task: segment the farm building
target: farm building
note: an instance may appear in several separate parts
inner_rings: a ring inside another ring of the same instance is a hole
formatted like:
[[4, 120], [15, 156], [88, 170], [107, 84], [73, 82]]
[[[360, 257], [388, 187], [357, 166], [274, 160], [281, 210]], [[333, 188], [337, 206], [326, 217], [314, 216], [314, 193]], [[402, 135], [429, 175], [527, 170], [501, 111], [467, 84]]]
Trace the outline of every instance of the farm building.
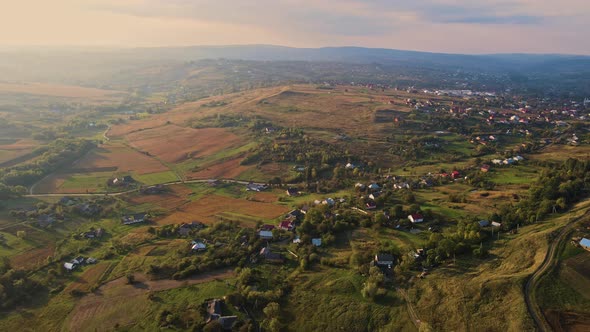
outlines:
[[139, 213], [137, 214], [136, 214], [125, 216], [122, 218], [122, 222], [124, 225], [128, 225], [142, 222], [147, 221], [148, 218], [146, 213]]
[[586, 250], [590, 251], [590, 239], [584, 238], [580, 240], [580, 246]]
[[480, 220], [478, 223], [480, 227], [486, 227], [490, 225], [490, 222], [487, 220]]
[[191, 242], [192, 246], [191, 245], [191, 250], [196, 251], [202, 251], [206, 250], [207, 247], [206, 244], [200, 241], [195, 240]]
[[272, 240], [273, 238], [273, 236], [272, 231], [261, 230], [258, 235], [261, 239]]

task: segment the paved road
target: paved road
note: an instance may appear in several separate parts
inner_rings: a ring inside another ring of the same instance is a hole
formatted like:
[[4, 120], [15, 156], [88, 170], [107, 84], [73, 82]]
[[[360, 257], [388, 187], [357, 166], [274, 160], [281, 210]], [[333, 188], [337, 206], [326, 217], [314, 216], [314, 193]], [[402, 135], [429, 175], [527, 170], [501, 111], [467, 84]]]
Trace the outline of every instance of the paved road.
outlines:
[[549, 248], [542, 264], [528, 279], [524, 287], [525, 302], [528, 310], [536, 326], [539, 331], [552, 331], [552, 329], [538, 305], [534, 296], [534, 289], [536, 288], [539, 281], [544, 274], [551, 271], [556, 262], [555, 255], [562, 242], [579, 221], [590, 216], [590, 211], [587, 211], [585, 214], [575, 219], [562, 228], [558, 234], [549, 245]]
[[[23, 195], [26, 197], [60, 197], [67, 196], [74, 197], [97, 196], [117, 196], [139, 191], [139, 189], [134, 189], [121, 192], [105, 192], [85, 193], [87, 192], [79, 193], [49, 193], [33, 194]], [[207, 183], [212, 179], [192, 179], [194, 180], [178, 181], [171, 182], [165, 183], [160, 184], [166, 186], [188, 183]], [[251, 182], [242, 180], [230, 179], [219, 179], [217, 180], [226, 183], [231, 183], [247, 185]], [[253, 182], [252, 183], [261, 185], [265, 183]]]

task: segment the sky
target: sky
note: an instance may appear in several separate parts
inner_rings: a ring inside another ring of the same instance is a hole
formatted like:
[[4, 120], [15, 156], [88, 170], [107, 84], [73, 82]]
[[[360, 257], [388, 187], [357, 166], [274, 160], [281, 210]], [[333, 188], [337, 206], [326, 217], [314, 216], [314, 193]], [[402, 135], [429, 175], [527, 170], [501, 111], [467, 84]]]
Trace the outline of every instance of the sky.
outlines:
[[357, 46], [454, 53], [541, 53], [590, 54], [590, 0], [584, 0], [2, 0], [3, 4], [0, 13], [0, 46], [115, 46], [119, 47], [266, 44], [300, 47]]

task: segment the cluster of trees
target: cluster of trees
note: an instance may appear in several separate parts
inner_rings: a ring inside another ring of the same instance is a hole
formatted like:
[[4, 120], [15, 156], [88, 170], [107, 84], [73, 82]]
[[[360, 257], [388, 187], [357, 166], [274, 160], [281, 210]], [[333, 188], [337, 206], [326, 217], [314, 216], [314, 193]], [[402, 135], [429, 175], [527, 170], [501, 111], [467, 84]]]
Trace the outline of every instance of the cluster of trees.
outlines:
[[348, 159], [347, 154], [339, 149], [335, 146], [323, 141], [306, 136], [301, 129], [289, 128], [285, 128], [277, 132], [275, 137], [265, 139], [251, 152], [249, 156], [242, 161], [242, 164], [251, 164], [257, 162], [262, 163], [274, 161], [275, 162], [290, 162], [303, 163], [310, 166], [333, 165], [339, 162], [345, 163]]
[[[257, 253], [258, 248], [262, 247], [262, 241], [255, 236], [253, 229], [240, 227], [238, 223], [226, 221], [217, 223], [209, 228], [203, 229], [194, 235], [199, 239], [206, 240], [208, 248], [202, 253], [196, 254], [192, 252], [188, 243], [186, 249], [179, 250], [177, 255], [169, 256], [168, 260], [159, 265], [150, 265], [147, 272], [152, 275], [160, 277], [171, 277], [175, 279], [182, 279], [198, 273], [231, 266], [245, 266], [250, 256]], [[157, 235], [168, 237], [171, 236], [171, 232], [159, 232]]]
[[46, 151], [32, 162], [2, 169], [0, 169], [0, 181], [6, 185], [10, 186], [29, 185], [40, 179], [44, 176], [54, 171], [65, 164], [74, 160], [80, 157], [85, 153], [96, 146], [93, 142], [83, 139], [58, 139], [47, 146], [43, 148]]
[[501, 221], [504, 229], [511, 229], [522, 223], [533, 223], [551, 213], [565, 210], [572, 204], [587, 196], [590, 185], [590, 160], [583, 161], [576, 159], [570, 158], [559, 165], [547, 165], [549, 167], [543, 171], [535, 183], [531, 185], [527, 196], [516, 204], [503, 206], [500, 212], [492, 215], [491, 219]]
[[336, 234], [358, 227], [361, 224], [363, 219], [371, 220], [369, 216], [361, 215], [353, 212], [348, 209], [338, 210], [337, 213], [332, 213], [330, 205], [318, 205], [313, 207], [308, 210], [303, 221], [299, 227], [297, 227], [297, 231], [303, 244], [311, 243], [311, 239], [321, 237], [322, 239], [322, 245], [329, 245], [334, 243]]
[[477, 257], [484, 257], [486, 254], [485, 249], [481, 246], [484, 236], [481, 232], [479, 224], [476, 220], [460, 220], [455, 230], [451, 232], [437, 233], [432, 233], [425, 247], [426, 254], [425, 265], [430, 266], [437, 264], [455, 255], [472, 254]]
[[38, 292], [43, 290], [44, 288], [41, 284], [27, 276], [27, 272], [23, 270], [13, 270], [7, 258], [5, 257], [0, 260], [0, 309], [5, 310], [11, 309], [18, 305], [20, 305], [30, 302], [38, 293]]

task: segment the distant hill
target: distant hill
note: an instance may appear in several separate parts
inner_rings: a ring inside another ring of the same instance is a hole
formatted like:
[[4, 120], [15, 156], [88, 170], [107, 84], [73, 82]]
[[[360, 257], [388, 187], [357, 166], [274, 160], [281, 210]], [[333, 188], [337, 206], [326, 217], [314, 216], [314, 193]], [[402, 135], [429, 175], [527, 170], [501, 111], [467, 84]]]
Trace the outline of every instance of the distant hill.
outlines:
[[[539, 92], [549, 91], [560, 93], [590, 94], [590, 56], [550, 54], [500, 54], [478, 55], [435, 53], [374, 48], [350, 47], [297, 48], [267, 45], [237, 45], [233, 46], [199, 46], [143, 48], [22, 48], [18, 50], [0, 49], [0, 78], [5, 81], [45, 81], [96, 86], [112, 85], [136, 87], [141, 85], [141, 76], [152, 82], [159, 80], [168, 82], [187, 79], [194, 69], [186, 65], [209, 59], [222, 59], [234, 61], [246, 61], [259, 70], [268, 71], [264, 63], [273, 68], [266, 81], [273, 80], [272, 76], [282, 76], [284, 81], [316, 81], [322, 78], [314, 74], [318, 66], [311, 68], [312, 63], [323, 64], [321, 71], [323, 76], [353, 81], [358, 71], [347, 71], [350, 66], [365, 66], [359, 69], [363, 74], [362, 81], [372, 80], [395, 81], [399, 78], [410, 84], [418, 72], [422, 78], [417, 80], [428, 85], [454, 84], [458, 85], [462, 82], [479, 82], [490, 88], [510, 87], [508, 83], [518, 84], [517, 88]], [[289, 63], [290, 75], [281, 75], [281, 66], [276, 62]], [[453, 79], [455, 73], [462, 73], [462, 77]], [[326, 63], [339, 64], [326, 67]], [[232, 74], [228, 72], [227, 78], [231, 79]], [[302, 75], [297, 72], [311, 73]]]

